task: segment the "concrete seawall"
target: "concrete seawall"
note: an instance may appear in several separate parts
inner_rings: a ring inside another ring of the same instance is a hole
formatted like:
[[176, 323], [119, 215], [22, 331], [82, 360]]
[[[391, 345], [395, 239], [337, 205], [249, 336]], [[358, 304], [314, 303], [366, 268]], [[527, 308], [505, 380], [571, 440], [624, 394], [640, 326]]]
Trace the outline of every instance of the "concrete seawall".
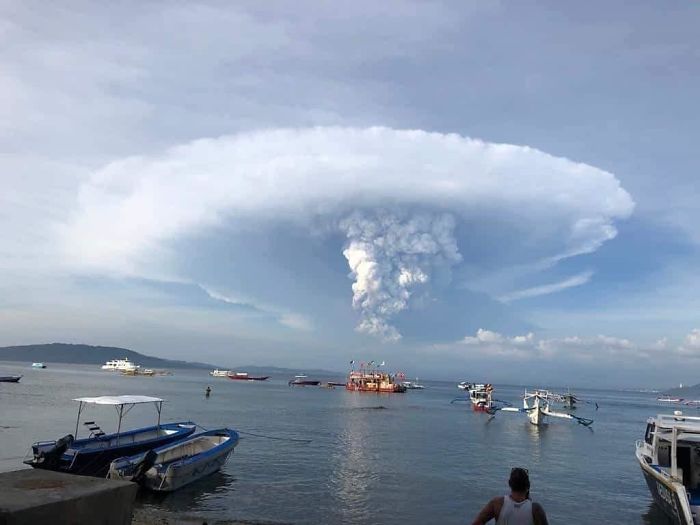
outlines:
[[135, 483], [74, 475], [35, 469], [17, 471], [0, 474], [0, 525], [21, 525], [36, 524], [73, 525], [84, 524], [107, 525], [129, 525], [132, 519], [133, 507], [138, 487]]

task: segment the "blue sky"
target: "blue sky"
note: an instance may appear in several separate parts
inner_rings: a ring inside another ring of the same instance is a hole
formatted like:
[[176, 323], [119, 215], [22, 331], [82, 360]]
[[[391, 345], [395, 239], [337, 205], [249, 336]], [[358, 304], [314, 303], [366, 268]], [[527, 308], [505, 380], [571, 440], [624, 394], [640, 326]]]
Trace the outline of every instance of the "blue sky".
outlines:
[[68, 4], [9, 2], [0, 7], [0, 145], [0, 345], [58, 341], [125, 346], [150, 354], [234, 365], [255, 364], [342, 369], [350, 359], [383, 360], [411, 376], [533, 383], [572, 382], [610, 386], [694, 383], [700, 368], [698, 267], [697, 143], [700, 6], [686, 2], [640, 5], [618, 2], [391, 2], [379, 3], [259, 2]]

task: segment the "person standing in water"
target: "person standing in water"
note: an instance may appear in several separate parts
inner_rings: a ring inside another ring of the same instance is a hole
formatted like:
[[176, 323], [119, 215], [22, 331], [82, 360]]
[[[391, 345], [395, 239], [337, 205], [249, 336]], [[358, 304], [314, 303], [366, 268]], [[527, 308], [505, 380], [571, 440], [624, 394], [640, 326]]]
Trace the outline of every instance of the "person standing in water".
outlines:
[[205, 397], [208, 398], [210, 397], [211, 389], [208, 385], [205, 391]]
[[511, 492], [507, 495], [493, 498], [479, 513], [471, 525], [484, 525], [493, 519], [497, 520], [495, 525], [548, 525], [546, 514], [541, 505], [530, 500], [529, 495], [530, 483], [527, 469], [516, 467], [511, 470], [509, 481]]

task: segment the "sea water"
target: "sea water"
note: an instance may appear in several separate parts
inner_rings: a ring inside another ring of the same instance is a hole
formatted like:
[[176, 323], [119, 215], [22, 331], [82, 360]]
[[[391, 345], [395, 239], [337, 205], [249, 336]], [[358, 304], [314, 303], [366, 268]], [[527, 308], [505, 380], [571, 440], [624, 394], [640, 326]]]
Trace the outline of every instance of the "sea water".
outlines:
[[[634, 455], [634, 442], [643, 436], [647, 416], [671, 409], [658, 406], [652, 393], [574, 389], [583, 401], [575, 413], [596, 420], [589, 429], [566, 420], [552, 420], [547, 426], [533, 427], [522, 414], [501, 412], [494, 417], [472, 412], [469, 403], [450, 403], [461, 394], [454, 383], [422, 381], [428, 388], [400, 394], [351, 393], [341, 388], [288, 387], [286, 377], [274, 377], [264, 382], [246, 382], [210, 377], [205, 370], [175, 370], [172, 376], [130, 377], [100, 370], [97, 366], [54, 364], [43, 370], [15, 363], [0, 363], [0, 374], [24, 374], [20, 384], [0, 383], [0, 471], [23, 468], [21, 461], [33, 441], [58, 438], [75, 430], [77, 407], [73, 397], [130, 394], [164, 397], [163, 421], [193, 420], [205, 428], [229, 427], [246, 433], [222, 471], [165, 497], [139, 497], [138, 505], [185, 513], [209, 519], [230, 519], [287, 523], [376, 523], [397, 524], [418, 523], [467, 524], [491, 497], [506, 494], [508, 473], [513, 466], [527, 467], [531, 475], [531, 497], [543, 505], [552, 523], [582, 524], [601, 523], [667, 523], [663, 515], [652, 502]], [[116, 430], [117, 417], [113, 407], [89, 406], [80, 420], [94, 420], [107, 432]], [[151, 405], [134, 406], [123, 422], [126, 428], [155, 424], [156, 414]], [[496, 385], [495, 397], [520, 406], [523, 387]], [[210, 398], [205, 397], [206, 386], [213, 388]]]

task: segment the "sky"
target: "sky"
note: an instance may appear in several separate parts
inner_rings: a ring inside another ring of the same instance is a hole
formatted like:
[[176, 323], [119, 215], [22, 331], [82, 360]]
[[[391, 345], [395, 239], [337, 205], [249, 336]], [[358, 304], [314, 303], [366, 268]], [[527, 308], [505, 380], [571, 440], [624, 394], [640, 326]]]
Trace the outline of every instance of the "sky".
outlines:
[[226, 366], [267, 365], [345, 370], [350, 360], [386, 362], [387, 369], [425, 378], [521, 384], [619, 387], [668, 386], [700, 382], [700, 302], [697, 269], [700, 258], [697, 133], [700, 116], [700, 5], [693, 3], [432, 1], [388, 2], [62, 2], [8, 1], [0, 6], [0, 345], [65, 342], [120, 346], [163, 357], [204, 361]]

